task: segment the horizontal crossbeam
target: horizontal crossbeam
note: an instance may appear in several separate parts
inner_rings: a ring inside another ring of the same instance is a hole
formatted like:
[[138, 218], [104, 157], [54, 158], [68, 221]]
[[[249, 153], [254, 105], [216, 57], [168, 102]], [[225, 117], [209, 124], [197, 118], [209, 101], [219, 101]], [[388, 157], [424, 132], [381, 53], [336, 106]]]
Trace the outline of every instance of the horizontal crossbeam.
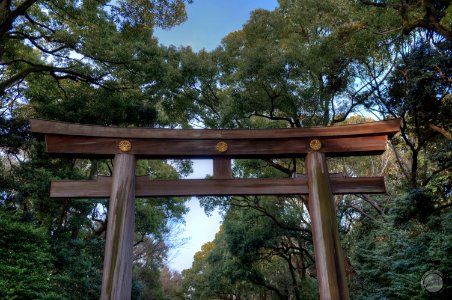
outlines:
[[[303, 157], [311, 150], [309, 146], [310, 140], [303, 138], [296, 139], [280, 139], [276, 140], [268, 139], [246, 140], [173, 140], [151, 139], [127, 139], [131, 144], [131, 148], [128, 153], [132, 154], [139, 158], [209, 158], [218, 157], [241, 158], [266, 158], [289, 157]], [[122, 152], [118, 146], [122, 139], [56, 135], [48, 135], [46, 138], [47, 152], [62, 155], [67, 154], [80, 157], [99, 157], [110, 158]], [[325, 138], [321, 140], [322, 146], [321, 151], [326, 153], [330, 156], [347, 156], [381, 154], [387, 149], [387, 136], [371, 136], [364, 137]], [[225, 142], [228, 148], [225, 152], [219, 152], [216, 147], [219, 142]]]
[[32, 131], [45, 136], [47, 152], [59, 156], [99, 158], [112, 158], [115, 154], [126, 153], [134, 155], [138, 158], [160, 159], [183, 158], [213, 158], [217, 157], [234, 158], [255, 158], [304, 157], [309, 152], [314, 150], [322, 152], [329, 156], [341, 156], [372, 155], [381, 154], [386, 150], [388, 138], [392, 137], [399, 129], [400, 119], [361, 124], [311, 128], [239, 130], [195, 130], [132, 128], [119, 128], [95, 126], [37, 120], [30, 120]]
[[277, 139], [298, 138], [335, 137], [354, 136], [387, 135], [389, 139], [400, 129], [400, 119], [394, 119], [382, 121], [359, 124], [347, 125], [340, 125], [328, 127], [295, 128], [277, 129], [222, 129], [218, 130], [212, 129], [173, 129], [139, 128], [124, 128], [109, 126], [84, 125], [82, 124], [42, 120], [36, 119], [30, 119], [31, 128], [33, 133], [64, 135], [79, 136], [142, 139], [148, 139], [201, 140], [205, 139], [209, 140], [228, 139], [264, 139], [273, 138]]
[[[173, 196], [177, 197], [192, 196], [216, 196], [239, 195], [305, 195], [309, 193], [306, 175], [297, 178], [275, 179], [201, 179], [167, 180], [152, 180], [148, 177], [136, 177], [136, 197], [166, 197]], [[105, 198], [110, 196], [112, 180], [111, 177], [99, 177], [95, 180], [81, 180], [73, 181], [69, 180], [53, 181], [51, 185], [50, 197], [93, 198]], [[383, 177], [352, 177], [330, 176], [330, 182], [333, 194], [364, 194], [385, 193], [385, 185]]]

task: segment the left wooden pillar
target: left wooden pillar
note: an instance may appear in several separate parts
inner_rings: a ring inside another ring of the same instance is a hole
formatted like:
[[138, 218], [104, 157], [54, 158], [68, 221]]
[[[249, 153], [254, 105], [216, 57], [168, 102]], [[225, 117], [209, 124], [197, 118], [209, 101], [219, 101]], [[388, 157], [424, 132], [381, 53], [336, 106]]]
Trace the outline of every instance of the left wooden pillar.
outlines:
[[136, 161], [134, 155], [124, 153], [115, 155], [114, 163], [113, 179], [109, 204], [107, 226], [104, 260], [101, 297], [102, 300], [127, 300], [131, 298], [132, 276], [133, 248], [135, 217], [135, 171]]

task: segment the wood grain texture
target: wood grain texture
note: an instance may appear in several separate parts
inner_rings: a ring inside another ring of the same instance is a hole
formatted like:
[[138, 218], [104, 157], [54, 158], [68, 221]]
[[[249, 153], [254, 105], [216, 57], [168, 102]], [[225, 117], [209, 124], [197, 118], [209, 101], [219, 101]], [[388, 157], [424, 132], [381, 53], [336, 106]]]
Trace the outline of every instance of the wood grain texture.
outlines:
[[131, 298], [132, 280], [132, 268], [135, 210], [135, 159], [133, 155], [125, 154], [119, 154], [115, 157], [114, 164], [113, 178], [110, 182], [111, 191], [108, 212], [107, 227], [101, 295], [101, 300], [127, 300]]
[[349, 295], [345, 271], [344, 260], [340, 243], [333, 198], [327, 168], [325, 154], [318, 152], [312, 152], [307, 155], [306, 162], [306, 167], [308, 174], [309, 202], [309, 209], [314, 246], [316, 268], [319, 287], [320, 300], [333, 299], [349, 299]]
[[231, 159], [227, 158], [219, 157], [213, 159], [213, 178], [216, 179], [228, 179], [232, 178], [232, 174]]
[[36, 119], [30, 119], [31, 130], [35, 133], [80, 136], [102, 137], [125, 138], [178, 139], [186, 140], [197, 139], [256, 139], [279, 138], [300, 138], [352, 136], [387, 135], [390, 139], [400, 128], [400, 119], [394, 119], [382, 121], [350, 125], [342, 125], [327, 127], [297, 128], [283, 129], [243, 129], [221, 130], [188, 129], [164, 129], [142, 128], [130, 128], [108, 127], [51, 121], [40, 120]]
[[[237, 158], [252, 158], [303, 157], [310, 151], [309, 145], [310, 139], [304, 138], [274, 139], [253, 139], [221, 140], [228, 144], [228, 150], [223, 153], [217, 152], [216, 147], [219, 140], [179, 140], [157, 139], [132, 139], [127, 139], [131, 144], [130, 154], [134, 154], [138, 158], [157, 158], [161, 159], [176, 158], [212, 158], [216, 157]], [[46, 135], [46, 149], [48, 153], [74, 157], [99, 157], [110, 158], [117, 154], [122, 153], [118, 145], [123, 139], [117, 138], [53, 135]], [[381, 154], [387, 149], [387, 135], [377, 135], [375, 136], [321, 138], [322, 147], [320, 151], [330, 156], [348, 156]]]
[[[216, 196], [239, 195], [308, 195], [307, 176], [302, 176], [297, 178], [273, 179], [201, 179], [179, 180], [151, 180], [147, 177], [136, 177], [136, 197], [157, 197], [174, 196], [178, 197], [189, 196]], [[98, 177], [98, 180], [79, 180], [75, 181], [67, 180], [53, 181], [51, 184], [51, 197], [92, 198], [105, 198], [110, 196], [112, 181], [112, 177]], [[385, 185], [383, 177], [365, 177], [359, 178], [334, 175], [330, 177], [331, 187], [333, 194], [360, 194], [365, 193], [369, 194], [385, 192]]]

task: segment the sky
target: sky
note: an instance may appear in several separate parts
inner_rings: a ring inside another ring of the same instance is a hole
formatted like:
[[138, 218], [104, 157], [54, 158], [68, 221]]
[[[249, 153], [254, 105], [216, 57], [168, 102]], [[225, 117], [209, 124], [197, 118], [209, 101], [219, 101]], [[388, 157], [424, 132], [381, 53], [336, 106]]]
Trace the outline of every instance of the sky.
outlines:
[[[277, 7], [277, 0], [194, 0], [192, 4], [187, 5], [188, 20], [184, 23], [169, 30], [156, 29], [155, 34], [161, 44], [167, 46], [171, 45], [180, 46], [191, 46], [194, 51], [205, 50], [210, 51], [219, 46], [223, 38], [230, 32], [240, 30], [249, 18], [251, 11], [260, 8], [271, 10]], [[185, 217], [185, 225], [180, 227], [179, 237], [187, 240], [184, 245], [170, 251], [169, 256], [169, 267], [174, 270], [180, 271], [191, 267], [194, 254], [201, 249], [203, 244], [214, 239], [215, 235], [218, 231], [222, 220], [218, 213], [213, 213], [211, 217], [206, 216], [203, 209], [199, 205], [199, 201], [193, 197], [187, 204], [190, 210]], [[188, 178], [204, 178], [212, 173], [212, 160], [195, 160], [193, 165], [194, 173]]]
[[220, 45], [222, 38], [231, 32], [240, 30], [249, 18], [250, 12], [258, 8], [273, 10], [277, 5], [277, 0], [194, 0], [192, 4], [187, 5], [187, 10], [188, 20], [184, 23], [176, 27], [169, 30], [156, 29], [155, 34], [161, 44], [165, 45], [186, 46], [191, 46], [194, 51], [198, 51], [202, 49], [209, 51], [214, 49]]
[[[177, 241], [185, 240], [185, 244], [179, 247], [170, 250], [168, 257], [169, 258], [168, 262], [170, 269], [180, 271], [190, 268], [192, 263], [194, 254], [201, 249], [202, 245], [207, 242], [213, 240], [220, 227], [222, 219], [218, 212], [214, 212], [208, 217], [204, 212], [203, 208], [199, 204], [199, 200], [193, 196], [186, 204], [190, 210], [185, 216], [185, 225], [181, 225], [176, 232], [177, 236], [173, 236], [172, 239], [175, 239], [177, 245]], [[192, 179], [204, 179], [208, 175], [212, 175], [212, 160], [193, 160], [193, 166], [194, 172], [187, 178]]]

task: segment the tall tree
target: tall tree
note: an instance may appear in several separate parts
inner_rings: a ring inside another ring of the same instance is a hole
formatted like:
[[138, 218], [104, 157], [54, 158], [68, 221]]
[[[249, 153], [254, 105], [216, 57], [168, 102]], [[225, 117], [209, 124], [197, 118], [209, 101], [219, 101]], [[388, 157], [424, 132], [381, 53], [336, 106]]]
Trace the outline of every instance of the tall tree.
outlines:
[[419, 0], [411, 1], [376, 1], [360, 0], [359, 2], [366, 6], [371, 7], [370, 11], [371, 15], [379, 10], [386, 10], [392, 13], [393, 17], [397, 25], [388, 30], [398, 30], [407, 35], [420, 28], [437, 34], [442, 36], [450, 41], [452, 40], [452, 12], [451, 1], [449, 0], [436, 1], [432, 0], [423, 1]]
[[[185, 0], [141, 1], [0, 1], [0, 146], [1, 168], [0, 207], [7, 209], [6, 214], [21, 215], [28, 228], [39, 227], [47, 236], [42, 250], [48, 260], [36, 263], [42, 264], [42, 276], [47, 276], [47, 265], [52, 275], [47, 277], [49, 289], [43, 283], [41, 294], [24, 298], [43, 298], [52, 296], [50, 290], [54, 290], [55, 298], [97, 298], [100, 290], [104, 235], [107, 222], [105, 212], [109, 203], [103, 199], [51, 199], [48, 195], [51, 180], [65, 178], [79, 179], [111, 174], [112, 162], [104, 160], [51, 159], [44, 152], [43, 143], [33, 140], [27, 128], [27, 118], [34, 117], [76, 122], [106, 125], [141, 126], [155, 126], [157, 117], [154, 89], [143, 90], [144, 80], [152, 81], [158, 78], [159, 73], [163, 73], [161, 53], [152, 35], [154, 26], [169, 27], [182, 22], [185, 18]], [[157, 274], [165, 259], [168, 246], [158, 248], [169, 235], [170, 224], [179, 222], [186, 211], [183, 198], [151, 201], [144, 199], [137, 202], [136, 252], [142, 253], [136, 257], [136, 267]], [[176, 178], [191, 171], [191, 165], [187, 162], [142, 161], [138, 163], [137, 174], [161, 178]], [[33, 290], [35, 283], [31, 281], [8, 282], [11, 292], [20, 289]], [[143, 277], [135, 276], [134, 297], [138, 297], [142, 288]], [[33, 264], [29, 263], [22, 272], [32, 272]]]
[[150, 42], [153, 26], [170, 27], [183, 21], [185, 17], [185, 0], [123, 1], [110, 2], [106, 1], [16, 1], [2, 0], [0, 4], [0, 56], [2, 60], [2, 75], [0, 85], [0, 94], [4, 95], [8, 89], [21, 83], [30, 75], [34, 73], [48, 74], [56, 80], [69, 79], [100, 85], [107, 85], [116, 69], [137, 59], [133, 57], [146, 40]]
[[[295, 1], [279, 1], [280, 7], [272, 12], [260, 10], [254, 12], [242, 29], [226, 36], [221, 47], [206, 56], [218, 67], [217, 76], [203, 77], [206, 73], [190, 68], [199, 74], [191, 81], [196, 88], [184, 87], [194, 101], [185, 106], [196, 117], [188, 120], [198, 124], [211, 115], [218, 114], [217, 124], [205, 122], [208, 126], [233, 127], [307, 127], [320, 124], [331, 125], [341, 122], [362, 122], [366, 119], [351, 115], [358, 113], [383, 118], [390, 116], [403, 118], [402, 133], [393, 139], [390, 150], [383, 158], [343, 159], [329, 159], [329, 168], [333, 171], [345, 171], [348, 175], [388, 176], [388, 196], [353, 195], [335, 198], [337, 205], [337, 215], [346, 252], [348, 273], [355, 284], [353, 292], [356, 297], [392, 297], [408, 299], [416, 294], [423, 298], [429, 297], [414, 280], [418, 282], [428, 267], [448, 272], [450, 262], [435, 256], [449, 248], [449, 244], [440, 238], [434, 240], [439, 249], [435, 255], [422, 257], [420, 247], [433, 232], [430, 224], [442, 224], [438, 234], [448, 227], [448, 212], [450, 208], [450, 48], [447, 36], [419, 23], [408, 31], [401, 28], [400, 8], [409, 10], [407, 16], [414, 21], [427, 8], [426, 14], [434, 13], [436, 21], [447, 25], [450, 2], [433, 4], [428, 1], [377, 1], [363, 5], [365, 1]], [[247, 276], [257, 270], [250, 261], [266, 255], [265, 242], [271, 242], [268, 236], [275, 228], [256, 234], [256, 244], [246, 234], [253, 231], [259, 217], [265, 219], [274, 226], [287, 226], [293, 217], [301, 219], [299, 212], [303, 206], [302, 200], [290, 207], [290, 199], [249, 199], [233, 198], [204, 201], [207, 209], [220, 204], [227, 212], [222, 242], [216, 241], [205, 264], [218, 284], [216, 292], [230, 295], [241, 289], [225, 279], [236, 278], [256, 287], [256, 281]], [[303, 162], [286, 160], [248, 161], [235, 161], [235, 176], [242, 177], [290, 176], [303, 170]], [[240, 225], [233, 226], [231, 215], [241, 214], [240, 222], [248, 221], [238, 239], [231, 238], [239, 231]], [[215, 101], [208, 102], [210, 106], [201, 106], [206, 94], [199, 92], [211, 85]], [[228, 263], [237, 264], [235, 268], [224, 265], [222, 270], [232, 270], [221, 275], [214, 266], [220, 266], [220, 257], [228, 257]], [[291, 230], [302, 227], [298, 224], [291, 228], [284, 228], [279, 236], [291, 236]], [[309, 250], [309, 243], [296, 244], [298, 251]], [[410, 278], [401, 276], [405, 267], [414, 272]], [[190, 274], [191, 281], [199, 280], [207, 284], [207, 279]], [[279, 200], [286, 207], [280, 210], [274, 206]], [[250, 250], [255, 245], [263, 245], [260, 252]], [[397, 267], [387, 266], [391, 258]], [[293, 286], [294, 297], [296, 288], [303, 289], [303, 285]], [[283, 171], [277, 175], [268, 168]], [[196, 61], [198, 54], [191, 54], [192, 61]], [[228, 242], [233, 242], [234, 247], [228, 249]], [[401, 289], [404, 280], [409, 283]], [[272, 248], [271, 253], [277, 255], [277, 251]], [[244, 211], [238, 213], [240, 205]]]

